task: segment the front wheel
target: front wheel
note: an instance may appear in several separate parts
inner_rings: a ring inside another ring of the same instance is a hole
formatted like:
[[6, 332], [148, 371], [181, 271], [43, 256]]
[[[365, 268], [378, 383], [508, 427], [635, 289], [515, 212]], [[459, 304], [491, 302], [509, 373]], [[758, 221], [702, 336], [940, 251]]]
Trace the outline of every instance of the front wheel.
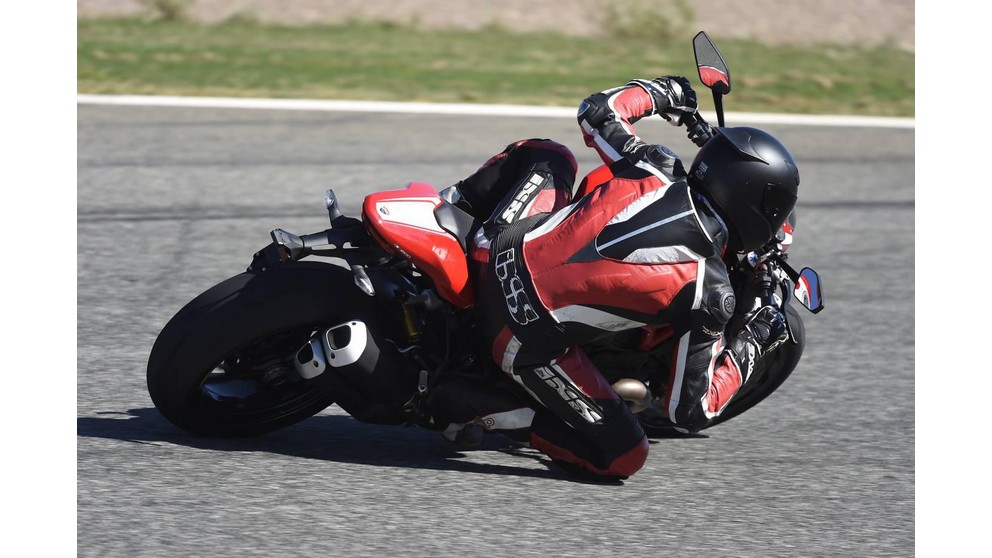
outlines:
[[316, 414], [334, 402], [333, 393], [318, 378], [307, 381], [296, 372], [292, 360], [296, 353], [320, 327], [333, 326], [374, 312], [374, 301], [356, 288], [351, 273], [341, 267], [319, 262], [297, 262], [280, 265], [260, 274], [244, 273], [230, 278], [201, 294], [176, 314], [161, 332], [150, 354], [147, 371], [147, 386], [154, 405], [170, 422], [194, 434], [226, 437], [259, 435], [291, 425]]
[[[795, 345], [788, 342], [780, 346], [757, 366], [751, 379], [738, 392], [719, 416], [708, 424], [704, 429], [712, 428], [742, 414], [766, 399], [784, 383], [794, 370], [803, 352], [805, 341], [805, 326], [795, 307], [790, 305], [786, 311], [786, 315], [797, 341]], [[678, 437], [687, 435], [682, 431], [676, 430], [666, 415], [651, 408], [635, 415], [646, 433], [653, 437]]]
[[796, 338], [796, 345], [787, 342], [779, 346], [756, 368], [754, 377], [737, 393], [723, 412], [706, 427], [710, 428], [727, 421], [752, 408], [765, 399], [781, 386], [792, 373], [799, 361], [805, 345], [805, 327], [800, 315], [792, 304], [786, 308], [786, 318]]

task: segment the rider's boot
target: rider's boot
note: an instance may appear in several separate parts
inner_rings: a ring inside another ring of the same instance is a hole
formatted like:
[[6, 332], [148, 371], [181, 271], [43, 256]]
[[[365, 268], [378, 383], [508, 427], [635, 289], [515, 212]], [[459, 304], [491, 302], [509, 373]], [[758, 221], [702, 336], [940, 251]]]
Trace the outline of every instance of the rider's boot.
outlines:
[[431, 390], [426, 406], [432, 422], [446, 440], [464, 447], [479, 446], [486, 432], [497, 432], [517, 441], [530, 441], [529, 431], [535, 411], [517, 394], [504, 386], [462, 378], [444, 380]]
[[471, 422], [466, 424], [450, 423], [445, 429], [441, 431], [441, 435], [450, 442], [463, 447], [476, 447], [480, 445], [483, 439], [485, 432], [484, 428], [479, 424]]

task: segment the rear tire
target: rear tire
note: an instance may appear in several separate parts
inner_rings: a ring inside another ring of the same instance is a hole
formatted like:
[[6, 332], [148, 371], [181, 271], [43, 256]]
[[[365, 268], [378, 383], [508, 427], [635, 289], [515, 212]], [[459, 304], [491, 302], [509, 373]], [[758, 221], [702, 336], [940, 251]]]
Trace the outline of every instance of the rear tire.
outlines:
[[294, 370], [291, 359], [316, 330], [367, 316], [376, 311], [375, 300], [356, 288], [351, 272], [335, 265], [319, 262], [290, 262], [258, 274], [243, 273], [225, 280], [192, 300], [171, 319], [159, 335], [150, 354], [147, 370], [147, 387], [153, 403], [166, 419], [182, 429], [198, 435], [232, 437], [259, 435], [291, 425], [316, 414], [334, 402], [333, 393], [320, 378], [305, 380]]

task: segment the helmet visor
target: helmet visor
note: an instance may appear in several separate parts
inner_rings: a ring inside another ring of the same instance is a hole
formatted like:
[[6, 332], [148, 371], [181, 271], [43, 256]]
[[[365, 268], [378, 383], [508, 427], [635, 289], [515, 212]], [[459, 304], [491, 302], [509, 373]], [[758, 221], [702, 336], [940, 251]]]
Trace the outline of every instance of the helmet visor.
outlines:
[[782, 225], [795, 206], [797, 200], [797, 196], [788, 190], [772, 184], [770, 184], [765, 187], [764, 193], [762, 198], [761, 209], [764, 216], [772, 226], [771, 231], [777, 231]]

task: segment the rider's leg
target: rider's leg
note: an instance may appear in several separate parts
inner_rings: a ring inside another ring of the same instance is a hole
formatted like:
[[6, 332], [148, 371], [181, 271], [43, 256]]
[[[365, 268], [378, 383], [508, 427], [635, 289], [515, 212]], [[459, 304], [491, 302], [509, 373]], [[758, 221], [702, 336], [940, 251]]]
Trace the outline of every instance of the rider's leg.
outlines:
[[541, 451], [572, 472], [582, 472], [605, 477], [629, 477], [645, 464], [648, 452], [648, 441], [641, 427], [625, 403], [579, 348], [573, 348], [549, 365], [515, 370], [512, 375], [543, 407], [538, 409], [531, 427], [531, 446]]
[[450, 378], [440, 383], [430, 391], [427, 402], [432, 427], [440, 430], [446, 439], [464, 445], [474, 445], [481, 441], [481, 430], [499, 433], [519, 442], [529, 443], [530, 427], [534, 417], [533, 403], [524, 399], [514, 387], [506, 384], [506, 378], [500, 377], [490, 381], [477, 380], [468, 378]]
[[443, 191], [441, 196], [481, 220], [502, 224], [534, 214], [553, 211], [570, 203], [573, 186], [577, 171], [577, 163], [574, 156], [566, 146], [547, 139], [527, 139], [510, 145], [500, 153], [490, 159], [472, 175]]

